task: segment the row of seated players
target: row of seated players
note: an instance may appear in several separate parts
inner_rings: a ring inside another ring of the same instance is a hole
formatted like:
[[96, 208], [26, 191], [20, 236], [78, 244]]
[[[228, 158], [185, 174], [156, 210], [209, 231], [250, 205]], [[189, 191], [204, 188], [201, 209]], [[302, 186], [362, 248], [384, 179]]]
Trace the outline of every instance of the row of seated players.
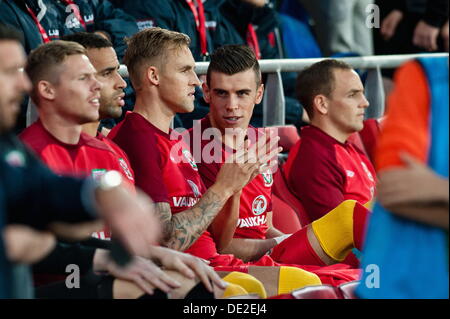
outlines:
[[[57, 116], [63, 117], [68, 109], [75, 109], [84, 103], [74, 94], [68, 99], [55, 103], [41, 91], [35, 98], [40, 110], [40, 121], [28, 128], [21, 136], [49, 166], [59, 173], [100, 174], [106, 169], [114, 169], [122, 172], [127, 180], [134, 182], [156, 202], [157, 209], [166, 224], [168, 239], [165, 244], [171, 248], [188, 252], [209, 261], [217, 270], [250, 272], [252, 266], [274, 266], [289, 269], [289, 280], [296, 276], [300, 278], [297, 283], [309, 277], [309, 283], [328, 283], [334, 286], [359, 278], [359, 271], [339, 262], [344, 261], [353, 247], [360, 248], [367, 209], [355, 201], [346, 201], [290, 237], [271, 226], [271, 188], [273, 181], [271, 173], [267, 171], [261, 173], [240, 193], [254, 171], [239, 173], [235, 167], [214, 163], [209, 167], [196, 164], [192, 159], [188, 146], [180, 148], [178, 142], [170, 139], [170, 123], [176, 111], [192, 111], [192, 89], [200, 84], [193, 70], [194, 62], [188, 48], [189, 39], [181, 34], [157, 28], [140, 31], [130, 41], [125, 60], [135, 87], [139, 87], [135, 109], [108, 135], [127, 153], [112, 149], [110, 141], [105, 145], [85, 134], [78, 135], [75, 145], [69, 141], [62, 143], [47, 129]], [[252, 51], [243, 46], [229, 46], [218, 50], [212, 55], [207, 81], [208, 85], [203, 85], [205, 96], [211, 107], [210, 116], [202, 121], [203, 129], [209, 126], [223, 129], [238, 122], [247, 128], [255, 104], [261, 101], [263, 89], [260, 80], [259, 65]], [[362, 94], [362, 85], [357, 74], [346, 65], [331, 61], [319, 65], [338, 75], [338, 71], [349, 77], [364, 105], [354, 107], [364, 110], [367, 103]], [[222, 94], [245, 96], [249, 107], [244, 113], [227, 117], [223, 126], [219, 124], [229, 107], [220, 104]], [[27, 71], [34, 82], [41, 75], [33, 68], [33, 64], [47, 63], [39, 59], [51, 55], [53, 48], [64, 44], [45, 45], [31, 55]], [[158, 59], [164, 51], [170, 59], [157, 77], [142, 82], [140, 67], [143, 59], [157, 70]], [[269, 230], [273, 233], [266, 241], [270, 246], [250, 254], [237, 250], [225, 255], [221, 252], [249, 245], [235, 245], [242, 239], [244, 243], [253, 240], [263, 242]], [[75, 111], [78, 125], [94, 122], [94, 126], [98, 125], [96, 111], [88, 108]], [[82, 71], [83, 61], [76, 58], [84, 52], [75, 50], [73, 54], [68, 54], [67, 61], [51, 61], [56, 64], [65, 62], [73, 73]], [[176, 68], [182, 64], [187, 73], [189, 90], [186, 95], [179, 92], [186, 92], [185, 83], [173, 83], [164, 77], [179, 76]], [[264, 216], [264, 222], [247, 228], [243, 220], [255, 212]], [[237, 223], [223, 224], [227, 217], [236, 212], [246, 214], [239, 223], [242, 227], [236, 228]], [[184, 163], [177, 163], [170, 158], [170, 152], [173, 146], [178, 146], [180, 156], [191, 160]], [[122, 79], [114, 99], [116, 108], [123, 105], [120, 100], [124, 86]], [[229, 76], [222, 68], [228, 64], [239, 68]], [[254, 185], [257, 193], [263, 187], [263, 194], [246, 194]], [[87, 150], [95, 151], [99, 156], [88, 157]], [[226, 144], [220, 144], [224, 155], [234, 152], [226, 152]], [[369, 194], [362, 204], [369, 202], [373, 191]], [[357, 113], [358, 124], [362, 125], [362, 117]], [[336, 242], [336, 237], [329, 238], [328, 233], [341, 237]], [[349, 260], [350, 265], [357, 266], [356, 260]], [[212, 185], [207, 192], [203, 183]], [[345, 219], [343, 223], [336, 223], [336, 218]], [[166, 52], [178, 51], [173, 56]], [[249, 62], [242, 68], [241, 61]], [[117, 73], [117, 64], [111, 70]], [[166, 110], [170, 110], [169, 116], [164, 116]], [[373, 171], [367, 159], [366, 166]], [[149, 47], [154, 49], [149, 57]], [[65, 103], [66, 110], [59, 110]], [[204, 168], [209, 171], [209, 176], [205, 174]], [[302, 270], [299, 274], [291, 269]], [[272, 248], [270, 256], [265, 253]], [[206, 230], [211, 223], [210, 232]], [[243, 260], [235, 257], [242, 255]], [[283, 279], [280, 272], [279, 282]]]
[[[251, 265], [278, 266], [283, 265], [297, 265], [318, 275], [322, 282], [328, 280], [335, 284], [341, 279], [351, 277], [348, 265], [335, 263], [344, 260], [354, 246], [360, 248], [368, 210], [361, 205], [371, 201], [374, 189], [374, 171], [368, 159], [362, 153], [358, 152], [370, 172], [365, 172], [358, 160], [353, 160], [360, 169], [353, 174], [364, 174], [369, 181], [363, 180], [368, 185], [357, 185], [363, 193], [361, 203], [351, 200], [344, 200], [333, 207], [326, 216], [320, 218], [291, 236], [286, 236], [271, 225], [271, 195], [272, 177], [270, 172], [263, 172], [250, 182], [241, 192], [239, 187], [233, 193], [227, 204], [215, 217], [210, 226], [197, 241], [190, 245], [187, 251], [208, 260], [217, 269], [244, 270]], [[141, 86], [133, 114], [129, 113], [108, 135], [127, 153], [136, 175], [136, 183], [156, 201], [168, 219], [186, 214], [199, 203], [210, 196], [210, 192], [224, 177], [223, 171], [228, 166], [217, 161], [210, 163], [191, 158], [188, 146], [183, 146], [180, 141], [169, 138], [170, 116], [163, 117], [164, 109], [189, 112], [191, 104], [178, 102], [175, 110], [161, 94], [156, 82], [142, 84], [142, 73], [135, 58], [146, 55], [142, 43], [152, 43], [155, 34], [173, 42], [174, 33], [151, 29], [138, 33], [129, 43], [130, 56], [126, 55], [125, 60], [133, 83]], [[260, 78], [259, 64], [253, 53], [242, 46], [227, 46], [217, 50], [212, 55], [203, 89], [204, 96], [210, 107], [210, 115], [202, 120], [199, 136], [203, 135], [203, 130], [214, 128], [223, 133], [227, 128], [239, 128], [251, 131], [248, 125], [254, 105], [261, 101], [263, 89]], [[330, 59], [304, 74], [316, 74], [316, 68], [325, 69], [329, 79], [339, 76], [346, 76], [344, 83], [349, 83], [354, 93], [347, 111], [348, 120], [355, 123], [354, 131], [362, 129], [364, 109], [368, 106], [363, 94], [363, 88], [358, 76], [351, 68]], [[224, 134], [224, 139], [213, 148], [221, 150], [222, 161], [233, 153], [236, 147]], [[190, 60], [189, 54], [181, 47], [173, 63]], [[189, 238], [181, 238], [170, 243], [178, 248]], [[199, 154], [213, 146], [203, 140]], [[172, 156], [187, 157], [187, 161], [176, 163]], [[190, 80], [193, 87], [200, 84], [194, 74]], [[198, 143], [194, 126], [191, 140]], [[340, 107], [330, 103], [334, 113]], [[314, 82], [321, 83], [326, 76], [322, 76]], [[346, 156], [350, 164], [354, 154]], [[302, 86], [302, 91], [313, 82], [308, 79], [308, 86]], [[162, 104], [161, 111], [153, 106]], [[353, 272], [353, 279], [358, 278], [357, 272]], [[349, 87], [339, 88], [346, 93]], [[326, 264], [336, 264], [327, 269]], [[195, 144], [192, 149], [196, 158]], [[248, 222], [253, 217], [254, 224]], [[360, 175], [354, 179], [360, 181]], [[252, 145], [258, 144], [253, 140]]]

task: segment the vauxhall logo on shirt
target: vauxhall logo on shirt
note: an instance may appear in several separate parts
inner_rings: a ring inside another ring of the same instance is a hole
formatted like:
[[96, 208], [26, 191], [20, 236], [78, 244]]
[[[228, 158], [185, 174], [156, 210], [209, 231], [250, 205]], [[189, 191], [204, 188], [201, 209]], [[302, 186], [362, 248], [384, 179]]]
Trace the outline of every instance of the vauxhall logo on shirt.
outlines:
[[266, 211], [267, 207], [267, 200], [265, 196], [263, 195], [258, 195], [254, 200], [252, 204], [252, 212], [256, 216], [239, 219], [238, 222], [237, 227], [242, 228], [259, 226], [264, 225], [267, 223], [267, 216], [262, 214]]
[[199, 200], [201, 196], [201, 192], [200, 192], [198, 187], [194, 182], [190, 180], [186, 180], [193, 192], [195, 197], [182, 196], [180, 197], [173, 197], [173, 203], [175, 207], [191, 207], [195, 205]]
[[198, 202], [200, 198], [188, 197], [173, 197], [173, 203], [175, 207], [192, 207]]
[[254, 215], [260, 215], [264, 213], [267, 207], [267, 201], [264, 195], [258, 195], [254, 200], [252, 204], [252, 211]]

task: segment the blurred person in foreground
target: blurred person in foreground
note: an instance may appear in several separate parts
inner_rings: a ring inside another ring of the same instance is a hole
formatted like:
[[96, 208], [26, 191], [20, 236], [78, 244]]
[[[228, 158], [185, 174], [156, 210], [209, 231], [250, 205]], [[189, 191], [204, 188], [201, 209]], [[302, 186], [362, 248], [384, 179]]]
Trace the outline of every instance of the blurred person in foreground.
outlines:
[[[52, 173], [24, 147], [11, 132], [14, 125], [22, 97], [31, 87], [30, 82], [24, 72], [26, 58], [21, 43], [21, 36], [14, 30], [0, 25], [0, 150], [1, 154], [0, 171], [1, 224], [3, 235], [2, 247], [0, 255], [2, 271], [1, 289], [2, 297], [13, 297], [12, 287], [15, 279], [11, 275], [12, 269], [11, 262], [35, 263], [51, 251], [54, 247], [55, 241], [51, 235], [40, 233], [17, 224], [23, 224], [40, 231], [51, 231], [68, 239], [79, 240], [79, 232], [98, 224], [97, 219], [102, 218], [112, 226], [118, 238], [130, 252], [145, 255], [149, 244], [156, 243], [158, 236], [158, 227], [151, 213], [151, 208], [144, 202], [139, 202], [120, 186], [120, 181], [115, 173], [96, 183], [92, 180], [86, 180], [58, 177]], [[148, 233], [142, 223], [155, 225], [155, 233]], [[117, 210], [120, 205], [127, 214]], [[66, 223], [76, 223], [73, 227]]]
[[374, 207], [368, 227], [364, 250], [363, 267], [371, 267], [371, 271], [366, 271], [356, 292], [360, 298], [381, 299], [448, 299], [448, 238], [449, 216], [449, 184], [448, 180], [449, 148], [448, 57], [440, 58], [424, 58], [408, 62], [397, 70], [394, 78], [395, 87], [388, 100], [388, 110], [378, 143], [375, 162], [379, 177], [377, 202]]

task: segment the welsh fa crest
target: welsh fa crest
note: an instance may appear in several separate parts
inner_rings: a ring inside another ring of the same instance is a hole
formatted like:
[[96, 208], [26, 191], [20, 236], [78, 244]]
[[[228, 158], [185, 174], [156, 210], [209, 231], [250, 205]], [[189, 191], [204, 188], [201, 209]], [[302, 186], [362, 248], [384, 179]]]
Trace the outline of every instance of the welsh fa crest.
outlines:
[[198, 171], [198, 169], [197, 165], [194, 160], [192, 155], [191, 154], [187, 149], [183, 149], [182, 154], [183, 152], [183, 155], [191, 166], [195, 171]]
[[271, 187], [273, 183], [273, 175], [269, 168], [268, 170], [267, 170], [263, 173], [260, 174], [262, 175], [264, 182], [264, 186], [267, 187]]

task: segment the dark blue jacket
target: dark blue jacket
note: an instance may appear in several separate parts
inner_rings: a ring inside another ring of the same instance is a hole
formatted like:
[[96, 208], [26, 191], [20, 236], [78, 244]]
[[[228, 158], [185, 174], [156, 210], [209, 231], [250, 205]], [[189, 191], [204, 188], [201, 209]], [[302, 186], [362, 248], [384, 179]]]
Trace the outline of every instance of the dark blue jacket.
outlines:
[[[2, 238], [0, 238], [0, 299], [7, 298], [11, 298], [12, 290], [12, 281], [11, 283], [12, 271], [11, 266], [9, 262], [6, 257], [6, 254], [4, 244]], [[3, 229], [6, 223], [6, 218], [5, 200], [3, 192], [4, 187], [0, 179], [0, 231]]]
[[[0, 233], [5, 225], [9, 223], [17, 223], [24, 224], [36, 229], [45, 229], [49, 223], [55, 221], [70, 222], [74, 223], [92, 220], [96, 218], [96, 212], [91, 209], [92, 205], [87, 198], [82, 199], [84, 180], [58, 176], [53, 173], [25, 148], [25, 146], [12, 135], [2, 135], [0, 139]], [[11, 265], [7, 260], [2, 239], [0, 236], [0, 298], [10, 298], [12, 282]]]
[[[135, 18], [140, 29], [156, 26], [167, 29], [184, 33], [188, 35], [191, 39], [191, 43], [190, 48], [196, 61], [202, 61], [202, 56], [200, 46], [200, 41], [195, 22], [194, 16], [185, 0], [123, 0], [123, 9]], [[207, 33], [208, 51], [210, 53], [220, 46], [227, 44], [244, 44], [245, 40], [241, 36], [236, 29], [223, 15], [220, 9], [226, 0], [208, 0], [204, 2]]]
[[[113, 6], [108, 0], [74, 0], [74, 2], [78, 7], [86, 25], [86, 31], [90, 32], [99, 31], [105, 31], [109, 36], [117, 53], [119, 60], [121, 60], [124, 54], [126, 47], [124, 40], [125, 37], [130, 37], [139, 30], [133, 17], [127, 14], [122, 10]], [[77, 24], [72, 11], [61, 1], [51, 1], [58, 3], [58, 7], [62, 16], [64, 17], [65, 25], [65, 34], [81, 31], [83, 27]], [[75, 22], [72, 26], [70, 21]]]
[[14, 28], [21, 32], [23, 36], [24, 42], [22, 43], [26, 52], [29, 53], [33, 49], [43, 43], [41, 36], [37, 27], [30, 15], [26, 12], [25, 4], [22, 2], [10, 1], [4, 0], [0, 0], [0, 22], [1, 22]]
[[123, 56], [126, 46], [124, 39], [139, 31], [133, 17], [116, 8], [108, 0], [74, 0], [85, 23], [85, 28], [74, 15], [74, 8], [67, 6], [64, 1], [56, 0], [44, 0], [40, 2], [37, 0], [12, 0], [10, 1], [0, 0], [0, 21], [12, 26], [22, 32], [25, 38], [24, 46], [27, 53], [42, 43], [42, 39], [38, 29], [26, 8], [25, 3], [31, 8], [38, 18], [42, 26], [51, 40], [59, 39], [61, 36], [82, 31], [92, 32], [97, 31], [103, 31], [110, 37], [120, 61]]
[[221, 9], [223, 15], [235, 28], [244, 39], [246, 38], [247, 30], [249, 23], [254, 26], [256, 35], [257, 35], [262, 59], [277, 59], [281, 58], [280, 53], [281, 51], [276, 40], [275, 31], [279, 26], [280, 24], [276, 11], [271, 6], [267, 5], [260, 7], [255, 7], [252, 5], [240, 0], [226, 0]]
[[3, 192], [6, 203], [5, 207], [8, 213], [7, 223], [18, 223], [25, 224], [37, 229], [45, 229], [50, 222], [59, 220], [73, 223], [92, 220], [96, 218], [96, 213], [85, 206], [88, 202], [81, 196], [84, 180], [57, 176], [38, 159], [15, 137], [8, 136], [0, 138], [0, 179], [4, 185]]

